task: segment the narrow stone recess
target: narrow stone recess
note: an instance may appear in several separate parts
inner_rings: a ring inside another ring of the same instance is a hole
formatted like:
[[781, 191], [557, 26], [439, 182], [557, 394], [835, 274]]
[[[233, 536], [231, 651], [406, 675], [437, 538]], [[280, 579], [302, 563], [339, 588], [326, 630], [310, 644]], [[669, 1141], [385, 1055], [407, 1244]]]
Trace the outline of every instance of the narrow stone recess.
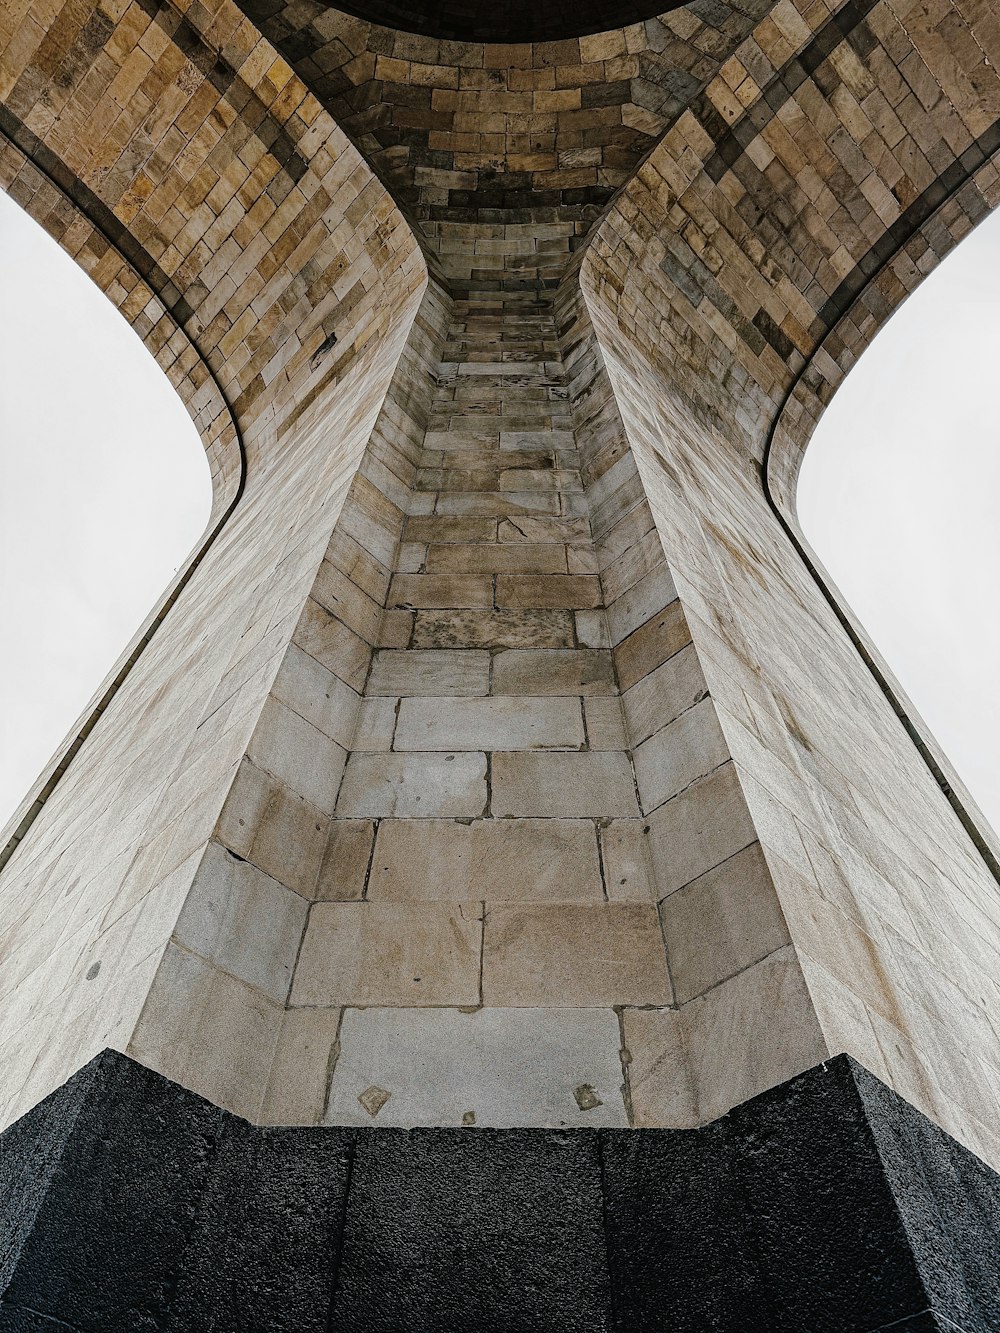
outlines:
[[618, 1006], [658, 1006], [672, 1001], [655, 899], [644, 884], [640, 898], [605, 880], [600, 845], [610, 823], [639, 825], [640, 816], [570, 401], [551, 300], [532, 292], [457, 303], [453, 312], [382, 625], [335, 811], [345, 850], [336, 874], [354, 900], [314, 902], [290, 993], [289, 1006], [343, 1009], [325, 1119], [350, 1124], [626, 1125]]

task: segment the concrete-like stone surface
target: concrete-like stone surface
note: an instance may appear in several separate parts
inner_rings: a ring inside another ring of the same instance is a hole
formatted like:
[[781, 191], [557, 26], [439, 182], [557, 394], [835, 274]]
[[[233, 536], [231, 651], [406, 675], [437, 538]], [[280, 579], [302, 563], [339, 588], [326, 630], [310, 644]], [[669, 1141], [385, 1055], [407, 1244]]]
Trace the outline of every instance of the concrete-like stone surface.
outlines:
[[[618, 1017], [611, 1009], [574, 1009], [479, 1008], [474, 1009], [346, 1009], [340, 1031], [340, 1050], [330, 1087], [326, 1118], [329, 1124], [396, 1126], [436, 1125], [502, 1127], [535, 1124], [562, 1127], [626, 1126], [628, 1121], [623, 1100]], [[373, 1085], [391, 1094], [373, 1117], [359, 1099]]]

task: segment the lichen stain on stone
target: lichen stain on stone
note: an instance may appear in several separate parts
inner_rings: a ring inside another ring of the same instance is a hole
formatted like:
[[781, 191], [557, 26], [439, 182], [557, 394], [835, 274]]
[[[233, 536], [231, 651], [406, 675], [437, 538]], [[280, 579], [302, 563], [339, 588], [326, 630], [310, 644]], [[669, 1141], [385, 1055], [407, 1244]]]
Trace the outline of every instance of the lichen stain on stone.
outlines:
[[390, 1099], [392, 1094], [376, 1085], [370, 1085], [358, 1098], [359, 1102], [372, 1118], [376, 1117], [381, 1110]]
[[582, 1084], [574, 1089], [574, 1097], [580, 1110], [587, 1111], [597, 1108], [603, 1104], [592, 1086], [588, 1084]]

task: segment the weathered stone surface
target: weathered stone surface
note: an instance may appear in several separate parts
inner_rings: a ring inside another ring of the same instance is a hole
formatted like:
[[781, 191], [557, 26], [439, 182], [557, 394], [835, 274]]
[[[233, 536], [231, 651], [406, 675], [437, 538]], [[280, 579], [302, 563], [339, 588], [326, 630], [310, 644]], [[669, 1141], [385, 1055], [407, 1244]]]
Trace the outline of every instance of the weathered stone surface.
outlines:
[[671, 1000], [663, 943], [654, 909], [649, 905], [617, 904], [581, 906], [567, 904], [556, 906], [498, 906], [488, 909], [484, 937], [483, 968], [483, 1002], [490, 1006], [576, 1005], [593, 1006], [664, 1004]]
[[396, 901], [481, 898], [489, 901], [602, 901], [602, 883], [594, 825], [588, 820], [550, 819], [484, 820], [468, 822], [393, 819], [380, 823], [368, 893], [369, 898]]
[[[522, 1125], [526, 1120], [555, 1127], [625, 1126], [627, 1121], [621, 1090], [618, 1017], [609, 1009], [484, 1008], [475, 1010], [373, 1009], [346, 1011], [340, 1033], [341, 1046], [332, 1081], [326, 1121], [331, 1124], [397, 1126], [440, 1125], [498, 1127]], [[392, 1094], [373, 1118], [358, 1100], [364, 1090], [376, 1084]], [[592, 1090], [598, 1104], [582, 1109], [573, 1093], [584, 1086]]]
[[[290, 937], [309, 902], [361, 909], [376, 820], [594, 820], [609, 908], [663, 906], [698, 1115], [845, 1046], [997, 1162], [996, 849], [955, 806], [962, 798], [926, 741], [917, 760], [909, 733], [797, 549], [793, 480], [813, 423], [882, 321], [998, 200], [998, 39], [989, 9], [943, 1], [930, 17], [904, 6], [692, 6], [579, 38], [498, 44], [413, 35], [312, 5], [185, 6], [180, 25], [154, 6], [96, 8], [86, 2], [4, 15], [0, 182], [74, 255], [130, 321], [177, 387], [203, 436], [215, 487], [211, 533], [142, 651], [61, 756], [69, 766], [25, 802], [0, 896], [0, 1115], [9, 1122], [110, 1040], [250, 1115], [304, 1052], [302, 1114], [316, 1118], [315, 1069], [336, 1005], [306, 1041], [281, 1008]], [[480, 904], [513, 882], [499, 842], [476, 871]], [[587, 680], [560, 655], [605, 652], [614, 642], [613, 669]], [[621, 689], [644, 809], [641, 820], [612, 695]], [[769, 860], [774, 899], [757, 869], [727, 879], [755, 843]], [[550, 744], [589, 747], [573, 754], [527, 754], [543, 712]], [[647, 1019], [645, 1085], [655, 1087], [655, 1021]], [[512, 830], [510, 866], [536, 864]], [[441, 734], [405, 754], [422, 727]]]
[[407, 696], [414, 695], [475, 695], [489, 693], [490, 657], [485, 651], [413, 650], [406, 651], [381, 651], [375, 656], [366, 690], [367, 695]]
[[290, 999], [291, 1005], [466, 1005], [480, 1003], [479, 982], [482, 923], [481, 903], [317, 903], [311, 912]]
[[551, 694], [583, 695], [616, 693], [610, 652], [583, 649], [514, 649], [497, 653], [493, 658], [492, 693], [516, 695]]
[[585, 737], [580, 701], [576, 699], [519, 697], [515, 699], [499, 698], [408, 698], [401, 701], [394, 743], [396, 751], [467, 749], [493, 750], [577, 749], [583, 746]]
[[632, 767], [626, 754], [616, 753], [547, 754], [497, 753], [492, 762], [491, 806], [494, 816], [601, 817], [638, 814]]
[[354, 754], [349, 761], [340, 793], [337, 814], [342, 817], [477, 816], [483, 813], [486, 803], [486, 758], [480, 752], [446, 754]]

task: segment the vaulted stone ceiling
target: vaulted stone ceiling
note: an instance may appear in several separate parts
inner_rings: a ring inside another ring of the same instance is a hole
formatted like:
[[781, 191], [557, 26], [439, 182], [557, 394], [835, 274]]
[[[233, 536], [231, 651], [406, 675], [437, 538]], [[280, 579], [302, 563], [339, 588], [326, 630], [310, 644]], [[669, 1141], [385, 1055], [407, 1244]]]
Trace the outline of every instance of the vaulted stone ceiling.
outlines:
[[[461, 4], [435, 9], [436, 21], [390, 1], [364, 8], [400, 20], [398, 30], [358, 18], [312, 0], [240, 0], [241, 6], [365, 154], [438, 257], [454, 291], [555, 285], [570, 254], [656, 141], [685, 108], [696, 105], [706, 84], [772, 7], [773, 0], [703, 0], [625, 27], [560, 40], [488, 42], [430, 35], [436, 23], [443, 33], [462, 33]], [[464, 5], [492, 15], [493, 30], [515, 38], [534, 31], [512, 6]], [[572, 20], [584, 32], [600, 13], [596, 4], [550, 9], [534, 6], [547, 24]], [[616, 7], [620, 22], [643, 8], [634, 4]], [[707, 102], [704, 114], [720, 118]]]

